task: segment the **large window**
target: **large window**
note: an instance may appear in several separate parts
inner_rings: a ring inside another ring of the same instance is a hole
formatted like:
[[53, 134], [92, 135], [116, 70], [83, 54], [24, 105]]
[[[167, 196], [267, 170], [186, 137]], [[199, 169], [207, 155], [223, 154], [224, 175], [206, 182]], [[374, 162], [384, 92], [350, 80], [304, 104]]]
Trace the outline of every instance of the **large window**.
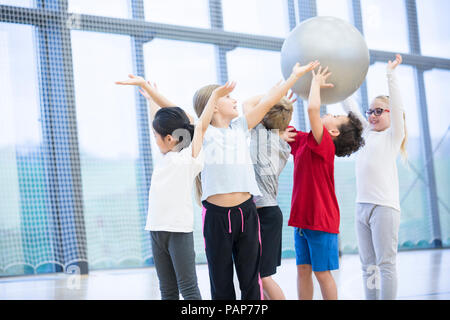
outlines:
[[416, 0], [417, 12], [419, 27], [419, 32], [421, 44], [421, 50], [423, 55], [443, 57], [448, 59], [450, 56], [450, 21], [444, 13], [445, 12], [450, 12], [450, 2], [445, 0]]
[[137, 188], [137, 159], [139, 158], [134, 88], [116, 86], [113, 81], [127, 78], [128, 74], [132, 72], [131, 42], [129, 37], [121, 35], [113, 35], [90, 32], [72, 31], [72, 42], [78, 134], [80, 153], [84, 208], [89, 262], [92, 269], [143, 265], [145, 259], [142, 240], [143, 228], [142, 222], [144, 218], [138, 207], [139, 196]]
[[405, 5], [403, 1], [375, 0], [363, 0], [361, 1], [364, 35], [368, 45], [369, 49], [381, 50], [399, 52], [409, 52]]
[[287, 1], [257, 0], [249, 0], [245, 1], [235, 0], [222, 0], [223, 14], [223, 21], [225, 30], [234, 32], [255, 34], [262, 35], [280, 37], [285, 37], [289, 31]]
[[129, 18], [131, 17], [129, 4], [129, 0], [97, 0], [93, 1], [87, 0], [68, 0], [68, 11], [72, 13], [85, 14], [101, 16], [113, 17], [118, 18]]
[[50, 217], [51, 212], [49, 208], [50, 204], [46, 200], [47, 195], [45, 185], [47, 175], [45, 158], [42, 139], [39, 104], [39, 87], [36, 74], [37, 70], [37, 58], [34, 39], [35, 28], [27, 25], [0, 23], [0, 177], [0, 276], [5, 275], [42, 272], [54, 270], [50, 264], [54, 260], [51, 246]]
[[[398, 160], [401, 206], [400, 249], [429, 247], [440, 229], [444, 246], [450, 246], [450, 205], [447, 194], [450, 187], [448, 99], [446, 93], [450, 77], [449, 25], [445, 13], [450, 10], [448, 0], [245, 0], [95, 0], [0, 0], [0, 200], [0, 276], [7, 275], [64, 271], [72, 264], [92, 269], [147, 266], [152, 264], [149, 234], [144, 229], [148, 208], [148, 189], [153, 168], [160, 156], [153, 137], [144, 99], [140, 98], [137, 88], [115, 85], [114, 81], [125, 79], [129, 73], [137, 73], [156, 83], [163, 94], [196, 118], [191, 100], [196, 90], [207, 84], [220, 83], [226, 79], [238, 81], [233, 96], [240, 102], [256, 94], [266, 93], [282, 76], [279, 51], [290, 29], [310, 15], [335, 16], [350, 22], [362, 23], [365, 39], [371, 52], [371, 66], [365, 83], [353, 97], [366, 109], [375, 95], [388, 93], [385, 72], [386, 63], [379, 57], [394, 57], [396, 53], [410, 53], [409, 39], [417, 30], [421, 53], [406, 57], [398, 71], [409, 136], [407, 166]], [[354, 224], [355, 189], [354, 158], [337, 158], [335, 164], [336, 191], [341, 211], [341, 248], [346, 252], [357, 252]], [[289, 161], [280, 178], [278, 199], [284, 215], [283, 238], [283, 257], [290, 257], [294, 253], [292, 228], [287, 226], [290, 210], [293, 163]], [[310, 130], [306, 111], [307, 101], [296, 104], [291, 124], [298, 129]], [[195, 246], [198, 262], [205, 262], [199, 207], [195, 206]], [[339, 115], [344, 113], [339, 103], [327, 106], [321, 110]]]
[[166, 0], [162, 1], [158, 0], [144, 0], [145, 15], [145, 19], [154, 22], [204, 28], [209, 28], [210, 24], [208, 0], [191, 0], [187, 1], [183, 0]]
[[450, 198], [449, 196], [450, 184], [450, 112], [448, 107], [450, 104], [450, 97], [446, 94], [441, 94], [448, 90], [448, 85], [450, 82], [450, 71], [436, 69], [425, 73], [425, 80], [427, 104], [429, 110], [428, 115], [430, 130], [435, 173], [437, 189], [437, 198], [440, 217], [442, 240], [446, 246], [450, 246]]
[[0, 0], [0, 5], [20, 6], [23, 7], [33, 7], [34, 5], [34, 0]]
[[156, 39], [149, 42], [144, 45], [144, 57], [146, 77], [153, 82], [156, 82], [158, 89], [172, 101], [192, 115], [195, 116], [192, 103], [192, 99], [196, 90], [203, 86], [217, 83], [217, 78], [215, 52], [215, 48], [211, 45], [191, 42]]
[[238, 101], [242, 102], [252, 96], [265, 93], [280, 80], [282, 79], [280, 64], [280, 53], [278, 52], [241, 48], [237, 48], [227, 53], [227, 58], [229, 79], [237, 82], [236, 88], [233, 94]]
[[317, 10], [317, 16], [332, 16], [351, 22], [351, 10], [349, 4], [349, 0], [316, 0]]

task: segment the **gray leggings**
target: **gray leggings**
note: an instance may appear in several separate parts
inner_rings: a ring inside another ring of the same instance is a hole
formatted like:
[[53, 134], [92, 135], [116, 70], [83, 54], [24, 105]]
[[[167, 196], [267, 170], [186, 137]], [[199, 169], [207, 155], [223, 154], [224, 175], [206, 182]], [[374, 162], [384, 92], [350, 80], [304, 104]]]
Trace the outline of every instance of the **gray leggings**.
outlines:
[[400, 222], [400, 212], [392, 208], [368, 203], [357, 203], [355, 221], [359, 252], [362, 267], [363, 277], [363, 282], [366, 299], [371, 300], [381, 299], [382, 300], [391, 300], [396, 299], [397, 291], [396, 257], [397, 253], [399, 224]]
[[162, 300], [178, 300], [180, 291], [185, 300], [201, 300], [201, 295], [198, 287], [195, 263], [195, 257], [193, 236], [193, 232], [187, 233], [159, 231], [151, 231], [152, 248], [155, 267], [158, 275]]

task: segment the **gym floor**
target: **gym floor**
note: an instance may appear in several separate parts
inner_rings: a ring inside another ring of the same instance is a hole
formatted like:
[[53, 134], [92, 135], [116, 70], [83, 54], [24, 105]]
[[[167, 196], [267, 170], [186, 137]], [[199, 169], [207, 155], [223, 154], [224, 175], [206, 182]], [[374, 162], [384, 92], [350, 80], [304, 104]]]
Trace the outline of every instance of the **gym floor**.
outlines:
[[[158, 280], [155, 269], [151, 268], [91, 271], [89, 275], [82, 276], [78, 278], [64, 273], [31, 276], [0, 278], [0, 300], [15, 299], [33, 300], [38, 299], [50, 300], [73, 299], [131, 299], [142, 300], [160, 299]], [[409, 300], [450, 299], [450, 249], [436, 249], [434, 250], [408, 251], [399, 252], [397, 259], [398, 275], [398, 299]], [[364, 299], [359, 255], [343, 255], [340, 262], [340, 270], [333, 271], [338, 288], [339, 299]], [[284, 259], [274, 278], [282, 288], [287, 299], [297, 299], [295, 259]], [[210, 299], [208, 268], [206, 264], [197, 265], [198, 280], [203, 299]], [[320, 289], [314, 278], [315, 290], [313, 299], [321, 299]], [[237, 280], [235, 275], [235, 287], [239, 299], [239, 292]]]

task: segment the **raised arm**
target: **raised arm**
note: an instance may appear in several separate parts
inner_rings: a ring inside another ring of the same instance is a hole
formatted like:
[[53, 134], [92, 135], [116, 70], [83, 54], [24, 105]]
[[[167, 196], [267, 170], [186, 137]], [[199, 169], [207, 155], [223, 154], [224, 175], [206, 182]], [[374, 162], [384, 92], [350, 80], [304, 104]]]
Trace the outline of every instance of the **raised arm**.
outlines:
[[392, 138], [394, 143], [400, 145], [405, 135], [404, 112], [402, 100], [400, 90], [398, 84], [397, 77], [394, 71], [398, 65], [402, 63], [402, 58], [400, 54], [397, 54], [395, 61], [389, 61], [387, 67], [387, 76], [389, 92], [390, 109], [391, 123], [391, 130]]
[[[155, 84], [152, 85], [149, 81], [147, 81], [142, 77], [129, 74], [129, 79], [121, 81], [117, 81], [114, 83], [121, 85], [133, 85], [138, 86], [142, 89], [140, 92], [149, 102], [151, 119], [153, 119], [156, 112], [161, 108], [167, 107], [176, 106], [176, 105], [159, 92]], [[193, 117], [187, 114], [192, 124], [194, 123]]]
[[[242, 105], [243, 109], [243, 113], [246, 114], [252, 110], [261, 100], [264, 96], [264, 94], [260, 94], [252, 97], [244, 101]], [[296, 102], [297, 100], [297, 98], [292, 99], [293, 95], [293, 92], [292, 92], [288, 95], [286, 95], [286, 97], [292, 104]]]
[[248, 125], [248, 129], [252, 129], [254, 127], [263, 119], [266, 114], [288, 91], [297, 81], [299, 78], [319, 65], [319, 61], [315, 61], [303, 66], [298, 63], [294, 66], [291, 75], [283, 82], [281, 81], [271, 88], [267, 94], [262, 97], [255, 107], [245, 114]]
[[211, 122], [213, 114], [217, 105], [217, 101], [222, 97], [226, 96], [231, 93], [234, 89], [236, 84], [235, 82], [227, 82], [226, 84], [215, 89], [212, 93], [206, 105], [204, 110], [201, 115], [197, 124], [195, 127], [193, 139], [192, 144], [192, 155], [195, 159], [197, 157], [202, 147], [203, 141], [204, 136], [207, 129]]
[[342, 102], [342, 106], [345, 112], [347, 113], [351, 112], [357, 116], [357, 117], [361, 122], [363, 126], [363, 129], [366, 130], [369, 126], [369, 124], [365, 117], [361, 114], [360, 109], [357, 104], [355, 100], [351, 97], [349, 97]]
[[313, 69], [313, 77], [311, 82], [311, 86], [308, 103], [308, 114], [310, 122], [311, 129], [314, 137], [317, 143], [320, 144], [323, 136], [323, 126], [320, 115], [320, 109], [321, 103], [320, 92], [321, 88], [332, 88], [334, 85], [330, 83], [326, 83], [327, 78], [331, 75], [331, 71], [327, 73], [328, 67], [322, 70], [321, 66], [316, 74]]
[[245, 114], [246, 114], [254, 108], [261, 100], [264, 96], [264, 94], [260, 94], [255, 96], [254, 96], [244, 101], [242, 105], [244, 115]]

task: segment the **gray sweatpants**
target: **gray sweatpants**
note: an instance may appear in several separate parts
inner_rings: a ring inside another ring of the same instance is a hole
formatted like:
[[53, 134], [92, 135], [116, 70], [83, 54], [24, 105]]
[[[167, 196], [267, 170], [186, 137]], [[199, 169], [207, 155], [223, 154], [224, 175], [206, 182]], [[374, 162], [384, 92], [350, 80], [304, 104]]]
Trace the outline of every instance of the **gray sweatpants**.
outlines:
[[187, 233], [159, 231], [151, 231], [152, 248], [154, 261], [155, 266], [159, 280], [161, 296], [161, 300], [178, 300], [180, 291], [185, 300], [201, 300], [201, 295], [198, 287], [195, 263], [195, 256], [193, 236], [193, 232]]
[[371, 300], [391, 300], [396, 299], [397, 289], [396, 259], [398, 243], [398, 235], [400, 220], [400, 212], [392, 208], [368, 203], [357, 203], [356, 210], [355, 224], [360, 258], [362, 266], [363, 278], [366, 299]]

